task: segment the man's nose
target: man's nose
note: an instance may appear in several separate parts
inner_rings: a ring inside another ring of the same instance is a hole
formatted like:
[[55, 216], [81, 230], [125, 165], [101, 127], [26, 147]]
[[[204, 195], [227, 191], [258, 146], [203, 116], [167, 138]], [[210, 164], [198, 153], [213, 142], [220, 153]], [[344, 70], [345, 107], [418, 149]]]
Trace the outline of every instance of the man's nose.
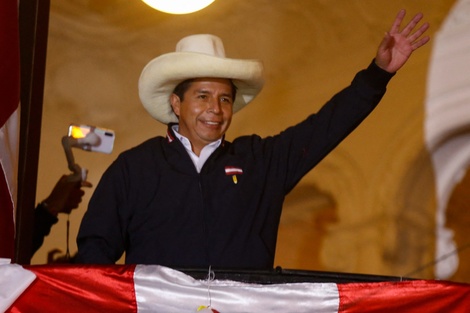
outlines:
[[220, 99], [215, 98], [211, 98], [209, 102], [209, 111], [217, 114], [220, 113], [221, 109], [221, 104], [219, 100]]

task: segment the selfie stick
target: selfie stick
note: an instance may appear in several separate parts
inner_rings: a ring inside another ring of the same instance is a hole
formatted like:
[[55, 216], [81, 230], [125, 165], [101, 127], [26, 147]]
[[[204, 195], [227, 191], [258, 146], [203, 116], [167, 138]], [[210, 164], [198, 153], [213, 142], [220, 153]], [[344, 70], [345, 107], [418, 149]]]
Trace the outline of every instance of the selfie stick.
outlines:
[[74, 181], [86, 181], [87, 177], [87, 169], [81, 167], [77, 164], [75, 162], [74, 156], [72, 151], [72, 147], [74, 147], [89, 151], [91, 146], [95, 146], [99, 145], [101, 140], [98, 135], [93, 132], [89, 132], [84, 138], [74, 138], [70, 136], [64, 136], [62, 139], [62, 143], [65, 153], [69, 169], [74, 173], [69, 175], [70, 179]]

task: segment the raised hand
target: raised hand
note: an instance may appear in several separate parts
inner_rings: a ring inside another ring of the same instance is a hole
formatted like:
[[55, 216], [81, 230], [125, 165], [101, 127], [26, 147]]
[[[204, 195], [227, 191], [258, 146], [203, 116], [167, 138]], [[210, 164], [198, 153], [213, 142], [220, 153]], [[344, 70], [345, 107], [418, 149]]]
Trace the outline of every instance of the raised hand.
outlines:
[[406, 14], [406, 11], [402, 9], [398, 13], [389, 32], [386, 33], [378, 48], [375, 60], [376, 64], [381, 68], [391, 73], [398, 71], [407, 61], [413, 52], [414, 51], [424, 45], [430, 40], [429, 36], [422, 36], [429, 29], [429, 24], [425, 23], [415, 30], [416, 27], [423, 17], [423, 14], [419, 13], [415, 15], [411, 21], [400, 31], [401, 24]]

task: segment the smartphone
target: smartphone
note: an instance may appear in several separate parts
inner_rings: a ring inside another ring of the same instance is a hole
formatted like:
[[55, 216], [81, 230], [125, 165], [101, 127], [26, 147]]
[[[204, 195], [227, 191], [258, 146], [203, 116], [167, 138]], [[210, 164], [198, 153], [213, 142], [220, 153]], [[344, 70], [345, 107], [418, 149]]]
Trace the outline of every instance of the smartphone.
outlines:
[[[93, 126], [80, 124], [71, 124], [68, 129], [68, 136], [77, 139], [82, 139], [77, 146], [82, 149], [87, 151], [100, 152], [109, 154], [112, 152], [114, 144], [115, 134], [113, 130], [101, 128]], [[92, 137], [96, 140], [94, 140], [90, 143], [86, 142], [87, 134], [89, 138], [91, 132], [97, 135]]]

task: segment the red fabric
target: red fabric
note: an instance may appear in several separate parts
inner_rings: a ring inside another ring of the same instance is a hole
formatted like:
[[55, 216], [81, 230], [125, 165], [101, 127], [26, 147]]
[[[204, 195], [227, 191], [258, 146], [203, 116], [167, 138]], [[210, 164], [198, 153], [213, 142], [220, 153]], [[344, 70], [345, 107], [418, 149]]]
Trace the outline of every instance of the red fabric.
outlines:
[[[19, 43], [18, 18], [18, 4], [17, 0], [2, 0], [0, 3], [0, 75], [1, 79], [0, 88], [1, 101], [0, 106], [0, 128], [3, 128], [10, 117], [17, 109], [19, 105], [20, 86]], [[0, 170], [0, 257], [9, 258], [13, 258], [14, 254], [14, 218], [13, 220], [14, 209], [9, 188], [6, 182], [2, 166]]]
[[8, 186], [6, 182], [2, 167], [0, 167], [0, 257], [12, 259], [14, 255], [14, 223], [13, 214], [14, 210]]
[[340, 296], [340, 303], [339, 312], [345, 313], [374, 312], [386, 313], [405, 312], [412, 312], [441, 313], [443, 312], [462, 313], [470, 312], [470, 286], [467, 284], [428, 280], [418, 280], [414, 281], [370, 283], [361, 283], [339, 284], [338, 288]]
[[[137, 303], [133, 277], [135, 266], [129, 265], [110, 265], [106, 266], [94, 265], [39, 265], [24, 267], [36, 273], [37, 278], [16, 301], [7, 312], [83, 312], [87, 313], [98, 312], [137, 312]], [[470, 304], [470, 285], [442, 281], [424, 280], [414, 281], [367, 283], [356, 283], [338, 284], [339, 298], [339, 312], [345, 313], [368, 312], [424, 312], [428, 313], [439, 312], [450, 312], [457, 313], [469, 312]], [[155, 286], [156, 291], [160, 286]]]
[[0, 77], [2, 78], [0, 86], [0, 92], [2, 99], [0, 109], [0, 126], [3, 126], [13, 112], [17, 109], [19, 102], [19, 54], [19, 42], [18, 19], [18, 4], [17, 0], [2, 0], [0, 4]]
[[24, 267], [36, 273], [37, 278], [17, 300], [7, 312], [78, 312], [82, 313], [105, 312], [137, 312], [133, 275], [135, 266], [131, 265], [115, 266], [64, 265], [50, 266], [45, 265]]

